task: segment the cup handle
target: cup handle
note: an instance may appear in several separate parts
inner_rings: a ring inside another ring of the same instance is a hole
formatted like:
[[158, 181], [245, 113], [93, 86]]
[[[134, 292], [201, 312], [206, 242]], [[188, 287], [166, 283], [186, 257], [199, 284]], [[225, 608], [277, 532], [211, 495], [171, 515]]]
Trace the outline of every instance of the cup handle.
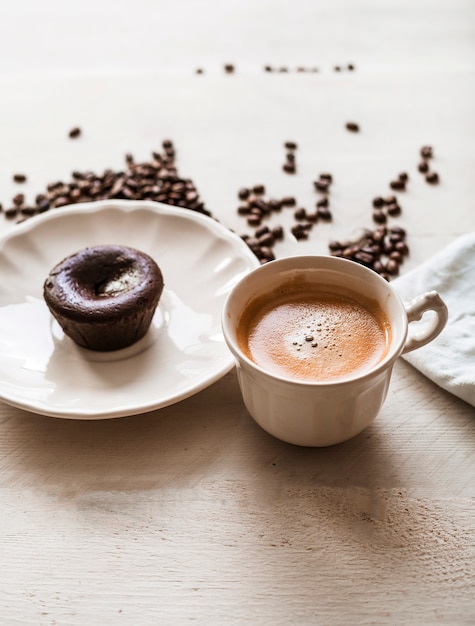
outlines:
[[436, 291], [431, 291], [417, 297], [405, 305], [406, 312], [409, 324], [420, 320], [425, 312], [432, 310], [435, 314], [429, 324], [424, 324], [420, 332], [415, 332], [410, 328], [407, 340], [403, 350], [403, 354], [423, 346], [431, 341], [438, 336], [445, 326], [448, 319], [448, 311], [447, 307], [439, 295]]

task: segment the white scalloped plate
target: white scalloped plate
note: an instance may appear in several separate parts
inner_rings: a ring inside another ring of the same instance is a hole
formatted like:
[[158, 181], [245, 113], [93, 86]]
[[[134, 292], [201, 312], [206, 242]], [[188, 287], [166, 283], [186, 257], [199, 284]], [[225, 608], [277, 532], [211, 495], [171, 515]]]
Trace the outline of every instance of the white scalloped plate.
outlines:
[[[233, 368], [234, 360], [224, 342], [221, 331], [221, 312], [227, 294], [240, 278], [259, 264], [257, 260], [242, 240], [215, 220], [194, 212], [152, 202], [104, 201], [56, 209], [16, 226], [0, 243], [0, 399], [19, 408], [46, 415], [74, 419], [111, 418], [145, 412], [171, 405], [204, 389]], [[51, 268], [66, 256], [88, 246], [110, 243], [129, 245], [150, 254], [160, 266], [164, 277], [165, 287], [149, 332], [140, 342], [124, 350], [102, 353], [82, 349], [65, 336], [48, 311], [42, 296], [43, 283]]]

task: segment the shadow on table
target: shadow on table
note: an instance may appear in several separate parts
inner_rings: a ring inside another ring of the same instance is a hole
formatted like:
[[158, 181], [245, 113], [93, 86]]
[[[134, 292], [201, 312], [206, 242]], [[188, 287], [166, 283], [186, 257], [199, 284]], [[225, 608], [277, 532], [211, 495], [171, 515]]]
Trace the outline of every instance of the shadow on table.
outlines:
[[[206, 390], [178, 404], [146, 414], [123, 418], [93, 421], [64, 420], [36, 415], [14, 409], [15, 417], [3, 421], [2, 448], [8, 460], [0, 482], [9, 485], [13, 482], [32, 490], [52, 492], [67, 497], [86, 492], [173, 489], [226, 483], [239, 484], [262, 492], [260, 497], [271, 498], [288, 489], [310, 490], [323, 487], [375, 489], [403, 489], [407, 491], [439, 485], [429, 468], [427, 477], [421, 473], [419, 459], [423, 452], [425, 468], [441, 466], [438, 447], [427, 449], [427, 438], [410, 430], [397, 429], [397, 420], [385, 406], [373, 425], [351, 440], [330, 448], [304, 448], [286, 444], [270, 436], [257, 426], [243, 407], [234, 370]], [[449, 404], [453, 399], [446, 393]], [[378, 515], [377, 506], [372, 514]]]

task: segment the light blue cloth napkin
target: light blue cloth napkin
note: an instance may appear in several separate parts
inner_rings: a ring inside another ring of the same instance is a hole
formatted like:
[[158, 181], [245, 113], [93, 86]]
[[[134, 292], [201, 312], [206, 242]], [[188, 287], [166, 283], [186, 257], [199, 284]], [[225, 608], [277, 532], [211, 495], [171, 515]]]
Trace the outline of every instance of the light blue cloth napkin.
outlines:
[[427, 291], [436, 290], [447, 305], [449, 313], [447, 325], [437, 338], [425, 346], [402, 356], [410, 363], [438, 385], [469, 403], [475, 407], [475, 232], [460, 237], [424, 263], [391, 283], [405, 302]]

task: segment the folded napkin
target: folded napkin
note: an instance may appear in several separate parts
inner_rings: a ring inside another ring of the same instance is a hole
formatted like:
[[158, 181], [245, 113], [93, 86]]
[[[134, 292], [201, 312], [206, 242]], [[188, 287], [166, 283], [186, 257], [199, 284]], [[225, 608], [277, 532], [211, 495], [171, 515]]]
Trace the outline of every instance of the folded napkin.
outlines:
[[474, 406], [475, 406], [475, 232], [460, 237], [427, 261], [391, 283], [405, 302], [425, 292], [436, 290], [447, 305], [449, 313], [447, 325], [437, 338], [425, 346], [402, 356], [411, 364], [440, 386]]

